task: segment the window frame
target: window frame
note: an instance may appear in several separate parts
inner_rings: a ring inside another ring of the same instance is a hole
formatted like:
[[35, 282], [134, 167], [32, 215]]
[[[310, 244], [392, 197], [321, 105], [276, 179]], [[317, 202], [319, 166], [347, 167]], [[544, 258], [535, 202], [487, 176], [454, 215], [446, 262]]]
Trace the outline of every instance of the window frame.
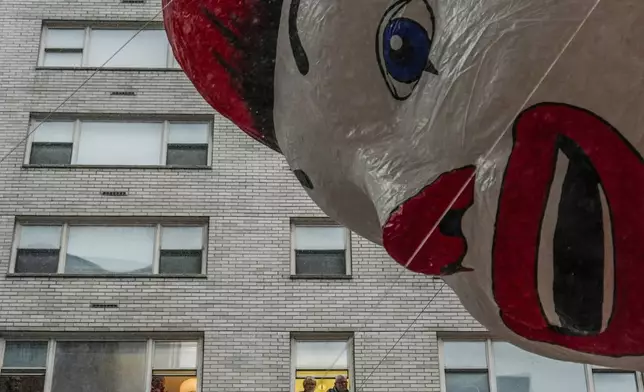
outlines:
[[289, 381], [290, 385], [289, 390], [291, 392], [301, 392], [295, 390], [295, 384], [297, 368], [296, 366], [297, 346], [297, 341], [315, 341], [319, 342], [330, 341], [346, 341], [348, 347], [346, 351], [347, 359], [349, 386], [348, 391], [350, 392], [355, 389], [356, 384], [354, 368], [355, 348], [355, 337], [353, 332], [343, 333], [304, 333], [292, 332], [290, 338], [290, 368]]
[[[290, 221], [290, 272], [291, 278], [298, 279], [352, 279], [352, 250], [351, 231], [345, 227], [329, 219], [321, 218], [292, 218]], [[331, 227], [342, 228], [345, 233], [345, 275], [331, 274], [312, 275], [302, 274], [297, 274], [296, 269], [296, 257], [295, 234], [298, 227]]]
[[145, 388], [142, 392], [149, 392], [151, 385], [153, 373], [154, 349], [155, 342], [172, 341], [186, 341], [197, 342], [196, 363], [195, 376], [197, 379], [197, 392], [202, 392], [204, 345], [204, 338], [195, 336], [179, 336], [175, 337], [169, 336], [159, 337], [137, 336], [120, 336], [116, 335], [112, 336], [100, 337], [93, 336], [85, 337], [62, 334], [58, 337], [45, 338], [37, 336], [32, 338], [26, 337], [18, 337], [14, 339], [10, 337], [6, 337], [0, 338], [0, 370], [3, 369], [5, 348], [7, 342], [23, 341], [26, 342], [48, 342], [45, 373], [45, 379], [43, 392], [51, 392], [53, 380], [53, 372], [57, 342], [145, 342], [145, 364], [146, 368], [145, 381]]
[[[77, 22], [51, 21], [46, 20], [41, 24], [40, 45], [36, 68], [38, 69], [75, 70], [100, 69], [116, 71], [130, 71], [134, 70], [143, 71], [182, 71], [182, 69], [176, 60], [173, 54], [172, 48], [169, 41], [166, 46], [166, 63], [165, 67], [139, 67], [135, 66], [121, 67], [101, 66], [103, 65], [91, 66], [87, 65], [89, 51], [91, 43], [91, 30], [131, 30], [135, 32], [142, 30], [164, 30], [164, 25], [157, 23], [152, 23], [145, 25], [143, 23], [129, 22], [97, 22], [89, 24], [81, 24]], [[56, 30], [60, 30], [64, 29], [73, 30], [84, 30], [83, 48], [79, 49], [51, 48], [51, 51], [55, 52], [59, 51], [63, 53], [81, 53], [81, 59], [80, 66], [50, 66], [44, 65], [45, 55], [50, 48], [47, 48], [47, 33], [49, 29]]]
[[[485, 344], [487, 367], [485, 370], [488, 375], [489, 392], [497, 392], [495, 372], [495, 365], [493, 347], [493, 342], [506, 342], [503, 340], [499, 340], [487, 337], [475, 337], [470, 336], [462, 337], [455, 336], [443, 337], [438, 336], [439, 371], [440, 379], [440, 391], [447, 392], [446, 385], [446, 374], [450, 372], [457, 372], [461, 371], [466, 372], [470, 371], [473, 373], [483, 369], [448, 369], [445, 365], [445, 353], [444, 342], [479, 342]], [[608, 368], [586, 364], [581, 364], [584, 369], [586, 392], [595, 392], [594, 381], [593, 375], [597, 372], [605, 373], [624, 374], [635, 374], [637, 392], [644, 392], [644, 375], [640, 372]]]
[[[90, 218], [73, 218], [69, 219], [59, 218], [19, 218], [15, 221], [9, 269], [9, 274], [16, 276], [68, 276], [91, 277], [130, 277], [134, 278], [157, 277], [185, 277], [206, 276], [209, 230], [209, 223], [207, 219], [164, 219], [100, 218], [92, 217]], [[123, 273], [101, 274], [90, 274], [68, 273], [64, 272], [66, 261], [70, 226], [121, 227], [155, 227], [152, 273], [146, 274], [131, 274]], [[163, 274], [159, 273], [160, 260], [162, 244], [161, 239], [163, 227], [202, 227], [202, 244], [201, 271], [196, 274]], [[26, 226], [61, 226], [61, 235], [59, 245], [59, 257], [56, 273], [20, 272], [16, 273], [15, 268], [18, 254], [21, 230]]]
[[[148, 117], [123, 119], [112, 118], [112, 116], [94, 117], [78, 116], [74, 118], [67, 116], [56, 117], [45, 121], [37, 116], [32, 116], [29, 121], [27, 141], [23, 161], [23, 165], [27, 167], [38, 167], [93, 168], [152, 168], [175, 169], [212, 169], [212, 163], [214, 123], [212, 118], [190, 118], [160, 118]], [[128, 164], [124, 165], [114, 164], [103, 165], [99, 164], [77, 164], [78, 155], [83, 122], [112, 122], [121, 125], [132, 123], [144, 123], [161, 124], [161, 140], [159, 164], [142, 165]], [[34, 143], [35, 134], [34, 130], [43, 122], [66, 122], [73, 123], [70, 164], [31, 164], [32, 147]], [[208, 128], [206, 144], [207, 148], [206, 161], [205, 165], [167, 165], [167, 158], [169, 141], [170, 123], [187, 124], [203, 124]]]

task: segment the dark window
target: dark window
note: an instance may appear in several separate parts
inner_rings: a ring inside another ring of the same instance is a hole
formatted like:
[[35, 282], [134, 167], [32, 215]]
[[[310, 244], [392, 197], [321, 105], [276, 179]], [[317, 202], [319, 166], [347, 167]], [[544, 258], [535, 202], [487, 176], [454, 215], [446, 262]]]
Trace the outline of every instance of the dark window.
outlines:
[[72, 143], [52, 143], [34, 142], [31, 147], [30, 162], [31, 164], [40, 165], [66, 165], [71, 164], [72, 150]]
[[57, 273], [60, 249], [18, 249], [15, 267], [14, 271], [17, 273]]
[[112, 342], [106, 341], [100, 342], [58, 341], [56, 347], [51, 392], [141, 392], [146, 384], [146, 342]]
[[202, 250], [161, 250], [160, 254], [159, 269], [159, 274], [200, 274], [202, 270]]
[[344, 227], [333, 225], [295, 225], [294, 232], [295, 275], [325, 275], [332, 276], [347, 275], [348, 266], [347, 253], [347, 232]]
[[208, 159], [208, 144], [168, 144], [167, 149], [167, 156], [166, 163], [167, 165], [182, 166], [206, 166]]
[[475, 372], [450, 372], [445, 374], [446, 388], [447, 392], [466, 392], [470, 391], [489, 392], [489, 387], [488, 376], [487, 372], [473, 373]]
[[46, 360], [47, 354], [47, 342], [7, 341], [5, 348], [2, 371], [0, 373], [0, 392], [42, 392], [44, 389]]
[[14, 272], [19, 273], [56, 273], [57, 271], [60, 252], [60, 243], [62, 226], [55, 226], [21, 225], [18, 230], [16, 259], [15, 260]]
[[296, 274], [309, 275], [346, 275], [346, 250], [296, 250]]

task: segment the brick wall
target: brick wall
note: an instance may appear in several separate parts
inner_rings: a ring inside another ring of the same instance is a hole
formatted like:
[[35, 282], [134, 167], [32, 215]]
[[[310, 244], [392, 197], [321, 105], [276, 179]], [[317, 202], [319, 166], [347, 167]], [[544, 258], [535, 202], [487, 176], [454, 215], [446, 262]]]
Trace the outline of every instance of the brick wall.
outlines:
[[[355, 383], [366, 391], [439, 391], [436, 330], [477, 330], [481, 327], [462, 309], [454, 295], [446, 288], [365, 385], [363, 381], [439, 287], [441, 281], [405, 272], [378, 307], [374, 307], [403, 269], [388, 258], [382, 249], [353, 234], [352, 239], [353, 280], [290, 280], [290, 218], [323, 216], [301, 188], [281, 156], [256, 143], [210, 109], [180, 71], [101, 71], [59, 110], [64, 113], [214, 114], [215, 125], [212, 170], [134, 169], [40, 169], [23, 167], [24, 143], [0, 165], [0, 331], [202, 331], [205, 337], [203, 391], [264, 391], [287, 390], [290, 368], [290, 333], [300, 331], [353, 331], [355, 335]], [[7, 276], [15, 217], [23, 215], [102, 216], [207, 216], [210, 220], [206, 278], [79, 278], [57, 277], [33, 278]], [[84, 70], [36, 70], [42, 20], [148, 20], [161, 9], [159, 0], [129, 5], [112, 0], [5, 0], [0, 16], [2, 47], [0, 54], [0, 154], [4, 155], [26, 136], [30, 113], [52, 111], [94, 71]], [[102, 190], [128, 190], [128, 197], [110, 198], [99, 195]], [[118, 309], [92, 309], [90, 302], [118, 302]], [[127, 88], [136, 92], [136, 96], [110, 96], [109, 91]]]

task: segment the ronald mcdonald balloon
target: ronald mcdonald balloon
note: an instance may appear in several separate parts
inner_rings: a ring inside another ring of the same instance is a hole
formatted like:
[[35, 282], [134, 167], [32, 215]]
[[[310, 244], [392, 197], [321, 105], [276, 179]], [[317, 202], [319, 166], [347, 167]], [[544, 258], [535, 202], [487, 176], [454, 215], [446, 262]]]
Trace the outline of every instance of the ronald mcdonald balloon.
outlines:
[[497, 336], [527, 350], [553, 358], [644, 371], [644, 171], [644, 46], [644, 0], [174, 0], [165, 0], [165, 26], [177, 59], [202, 96], [217, 110], [258, 141], [283, 154], [296, 178], [326, 214], [369, 240], [383, 245], [394, 260], [415, 272], [443, 277], [472, 315]]

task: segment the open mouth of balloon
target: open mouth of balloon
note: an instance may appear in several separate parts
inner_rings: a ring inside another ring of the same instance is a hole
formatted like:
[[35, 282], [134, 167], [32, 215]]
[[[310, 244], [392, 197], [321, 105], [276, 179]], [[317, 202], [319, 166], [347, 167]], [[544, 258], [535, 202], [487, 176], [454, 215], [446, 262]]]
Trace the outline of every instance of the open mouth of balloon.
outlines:
[[461, 227], [463, 215], [473, 204], [473, 181], [470, 181], [475, 169], [472, 165], [441, 174], [434, 182], [427, 186], [418, 194], [405, 202], [392, 214], [383, 228], [383, 245], [392, 258], [412, 271], [430, 275], [447, 275], [469, 270], [460, 265], [467, 250], [467, 243], [463, 235]]
[[[637, 299], [644, 269], [643, 223], [644, 205], [644, 166], [641, 156], [611, 125], [591, 112], [565, 104], [543, 103], [525, 110], [515, 122], [513, 147], [504, 176], [497, 213], [492, 262], [494, 296], [505, 324], [516, 332], [530, 339], [551, 342], [587, 352], [615, 350], [623, 339], [623, 332], [642, 324], [641, 315], [644, 308]], [[606, 348], [582, 339], [599, 333], [607, 340]]]

